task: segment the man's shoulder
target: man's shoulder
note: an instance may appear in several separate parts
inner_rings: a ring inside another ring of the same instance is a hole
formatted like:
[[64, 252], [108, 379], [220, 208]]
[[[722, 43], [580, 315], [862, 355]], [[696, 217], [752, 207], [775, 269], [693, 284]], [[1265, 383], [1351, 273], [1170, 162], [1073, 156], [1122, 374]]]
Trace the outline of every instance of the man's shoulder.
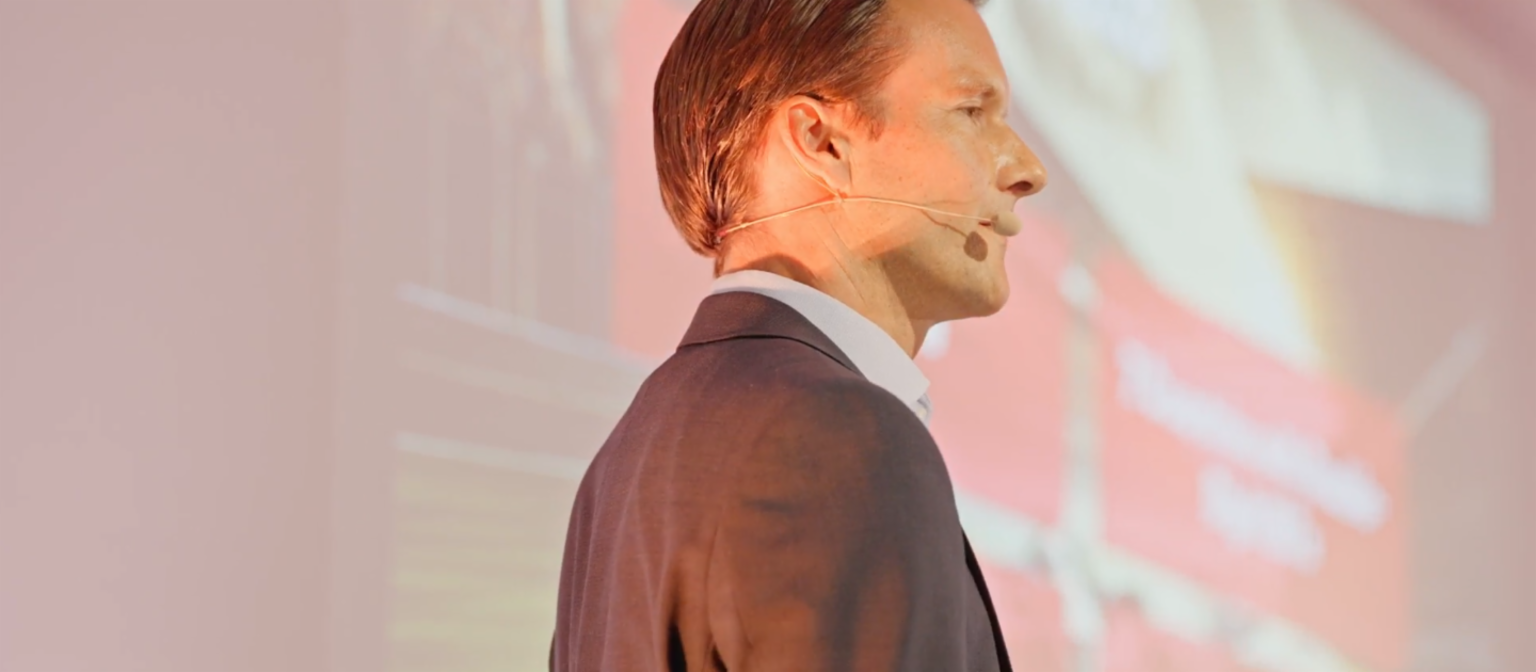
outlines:
[[912, 414], [894, 395], [815, 347], [791, 338], [770, 337], [731, 339], [681, 348], [657, 370], [652, 382], [663, 387], [683, 388], [707, 402], [750, 404], [757, 409], [789, 414], [794, 419], [814, 419], [837, 413]]
[[755, 337], [731, 339], [680, 348], [647, 379], [605, 444], [608, 452], [664, 449], [704, 459], [737, 453], [745, 446], [767, 442], [781, 444], [781, 450], [795, 452], [834, 442], [853, 448], [859, 446], [922, 449], [934, 445], [926, 429], [904, 402], [852, 369], [807, 344], [789, 338]]
[[[817, 455], [817, 460], [834, 455], [855, 459], [908, 459], [912, 453], [938, 455], [930, 433], [905, 402], [857, 372], [805, 344], [786, 338], [733, 339], [703, 346], [698, 354], [708, 357], [704, 367], [723, 374], [702, 386], [690, 412], [697, 418], [741, 418], [726, 431], [745, 443], [772, 446], [770, 453], [793, 461], [799, 452]], [[705, 356], [706, 348], [719, 348]]]

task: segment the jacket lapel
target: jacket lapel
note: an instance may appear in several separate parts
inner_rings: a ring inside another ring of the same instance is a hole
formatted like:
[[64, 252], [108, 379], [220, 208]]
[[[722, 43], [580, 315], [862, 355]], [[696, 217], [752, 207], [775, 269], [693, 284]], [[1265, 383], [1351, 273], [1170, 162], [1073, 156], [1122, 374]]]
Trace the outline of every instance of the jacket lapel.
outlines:
[[1012, 669], [995, 609], [978, 562], [966, 535], [962, 532], [966, 562], [981, 597], [989, 618], [999, 661], [999, 667], [1002, 672], [1011, 672]]

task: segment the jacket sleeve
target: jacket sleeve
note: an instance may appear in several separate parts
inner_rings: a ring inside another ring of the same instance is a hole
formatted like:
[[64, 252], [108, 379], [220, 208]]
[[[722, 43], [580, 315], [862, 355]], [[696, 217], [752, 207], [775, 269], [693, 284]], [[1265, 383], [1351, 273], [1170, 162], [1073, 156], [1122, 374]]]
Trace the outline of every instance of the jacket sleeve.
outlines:
[[710, 621], [720, 659], [729, 670], [775, 671], [892, 670], [923, 672], [966, 669], [965, 594], [969, 580], [952, 488], [940, 454], [924, 426], [894, 397], [870, 385], [832, 386], [778, 408], [770, 428], [742, 457], [716, 531], [708, 576]]

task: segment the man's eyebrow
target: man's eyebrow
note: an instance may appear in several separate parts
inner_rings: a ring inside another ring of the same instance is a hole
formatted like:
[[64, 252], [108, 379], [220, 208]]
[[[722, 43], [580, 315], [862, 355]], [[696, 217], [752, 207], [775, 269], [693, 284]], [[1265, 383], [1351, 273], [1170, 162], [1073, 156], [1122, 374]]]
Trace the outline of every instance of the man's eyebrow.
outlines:
[[985, 82], [968, 79], [964, 79], [957, 83], [955, 89], [959, 92], [968, 96], [973, 96], [986, 101], [1001, 97], [1001, 93], [997, 86], [990, 82]]
[[1008, 116], [1010, 105], [1006, 95], [994, 82], [966, 77], [962, 77], [956, 85], [955, 90], [966, 97], [978, 99], [983, 105], [999, 105], [1001, 109], [1001, 116], [1006, 120]]

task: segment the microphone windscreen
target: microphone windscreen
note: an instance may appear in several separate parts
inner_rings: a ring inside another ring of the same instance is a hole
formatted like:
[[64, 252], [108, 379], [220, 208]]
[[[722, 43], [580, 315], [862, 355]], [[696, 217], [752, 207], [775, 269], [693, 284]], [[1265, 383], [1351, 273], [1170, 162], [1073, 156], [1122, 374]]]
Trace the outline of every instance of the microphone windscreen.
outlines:
[[1012, 212], [999, 213], [992, 222], [993, 229], [1001, 235], [1009, 237], [1016, 235], [1021, 232], [1023, 225], [1022, 220], [1019, 216]]

